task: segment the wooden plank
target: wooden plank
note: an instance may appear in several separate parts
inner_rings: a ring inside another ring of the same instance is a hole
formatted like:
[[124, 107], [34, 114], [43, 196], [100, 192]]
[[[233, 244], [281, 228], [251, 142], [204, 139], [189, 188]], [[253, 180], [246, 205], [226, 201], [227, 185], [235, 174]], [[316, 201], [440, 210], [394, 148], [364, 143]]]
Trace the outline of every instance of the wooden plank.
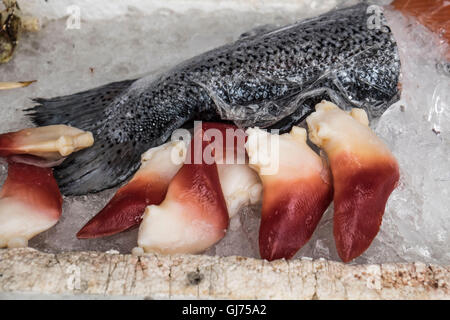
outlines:
[[0, 297], [4, 298], [21, 296], [20, 294], [38, 294], [50, 297], [61, 296], [92, 298], [105, 298], [123, 297], [145, 299], [189, 298], [200, 299], [450, 299], [450, 267], [427, 265], [421, 263], [368, 265], [348, 265], [338, 262], [322, 260], [282, 260], [271, 262], [258, 259], [238, 257], [218, 257], [199, 255], [162, 255], [152, 254], [140, 256], [93, 252], [78, 252], [55, 254], [43, 253], [30, 248], [0, 249]]

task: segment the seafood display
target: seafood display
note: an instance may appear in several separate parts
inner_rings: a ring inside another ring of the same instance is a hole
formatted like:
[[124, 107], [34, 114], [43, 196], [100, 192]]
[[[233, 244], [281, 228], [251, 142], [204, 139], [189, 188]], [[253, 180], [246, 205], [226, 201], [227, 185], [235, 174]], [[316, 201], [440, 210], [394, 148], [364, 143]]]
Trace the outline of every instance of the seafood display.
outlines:
[[259, 128], [251, 128], [244, 132], [235, 126], [221, 123], [204, 123], [194, 129], [194, 137], [188, 144], [183, 141], [173, 141], [147, 151], [142, 157], [142, 166], [129, 183], [119, 189], [107, 206], [85, 225], [76, 236], [80, 238], [102, 237], [120, 232], [140, 224], [137, 243], [143, 252], [180, 253], [201, 253], [216, 243], [225, 236], [229, 221], [244, 206], [262, 201], [261, 223], [259, 233], [259, 249], [261, 258], [269, 260], [292, 258], [311, 237], [323, 214], [334, 199], [335, 236], [337, 249], [342, 260], [348, 262], [364, 252], [378, 232], [387, 199], [398, 182], [399, 174], [397, 162], [386, 147], [369, 128], [367, 115], [363, 109], [352, 109], [349, 114], [330, 102], [322, 101], [306, 120], [309, 127], [311, 141], [324, 150], [328, 156], [327, 160], [308, 147], [306, 129], [294, 126], [288, 134], [271, 134]]
[[[274, 164], [263, 160], [278, 158], [279, 163], [275, 174], [260, 174], [263, 184], [263, 200], [259, 238], [259, 248], [261, 257], [270, 261], [282, 258], [291, 258], [310, 239], [324, 212], [332, 201], [332, 189], [329, 171], [326, 163], [306, 143], [307, 138], [305, 129], [294, 126], [291, 131], [278, 137], [278, 147], [265, 148], [260, 146], [270, 144], [271, 135], [260, 129], [247, 129], [249, 137], [247, 145], [251, 166], [259, 172], [264, 173], [264, 166], [270, 166]], [[263, 153], [278, 153], [274, 156], [269, 154], [264, 155]]]
[[49, 160], [59, 160], [73, 153], [85, 148], [92, 146], [94, 142], [93, 136], [91, 132], [86, 132], [76, 128], [65, 125], [53, 125], [51, 126], [24, 129], [16, 132], [6, 133], [0, 135], [0, 157], [5, 157], [13, 155], [19, 155], [26, 154]]
[[29, 110], [32, 120], [39, 126], [65, 124], [93, 132], [96, 142], [94, 146], [71, 156], [55, 170], [55, 176], [63, 193], [67, 195], [80, 195], [107, 189], [124, 181], [138, 169], [141, 154], [150, 148], [166, 142], [176, 128], [189, 125], [193, 120], [214, 121], [230, 121], [242, 128], [254, 126], [268, 128], [276, 128], [287, 131], [313, 111], [313, 106], [325, 98], [345, 109], [356, 107], [365, 109], [371, 118], [378, 118], [399, 96], [399, 83], [400, 62], [395, 41], [391, 33], [379, 28], [368, 28], [367, 21], [370, 15], [367, 11], [368, 5], [359, 4], [355, 6], [334, 11], [287, 26], [270, 30], [259, 30], [243, 37], [234, 43], [223, 46], [190, 59], [159, 76], [111, 83], [98, 88], [66, 96], [47, 99], [35, 99], [37, 105]]
[[8, 177], [0, 192], [0, 247], [15, 247], [26, 246], [29, 239], [55, 225], [60, 217], [62, 212], [62, 198], [52, 172], [51, 168], [45, 168], [9, 161], [8, 164]]
[[235, 217], [244, 206], [256, 204], [260, 202], [262, 197], [262, 186], [259, 178], [255, 171], [245, 164], [216, 164], [218, 169], [219, 178], [222, 190], [226, 201], [228, 213], [230, 218]]
[[349, 114], [345, 112], [332, 103], [324, 101], [316, 105], [316, 111], [306, 119], [309, 129], [309, 136], [312, 142], [323, 149], [327, 154], [333, 179], [334, 197], [334, 218], [333, 230], [338, 253], [343, 261], [347, 262], [362, 254], [369, 246], [379, 231], [387, 200], [399, 181], [399, 167], [397, 161], [387, 147], [374, 133], [369, 127], [366, 113], [360, 109], [352, 109]]
[[[140, 224], [142, 217], [147, 206], [160, 204], [166, 195], [169, 183], [184, 163], [189, 144], [182, 141], [172, 141], [158, 147], [152, 148], [142, 155], [141, 166], [135, 175], [126, 185], [119, 189], [110, 202], [77, 233], [77, 238], [96, 238], [115, 234]], [[228, 146], [224, 144], [221, 148], [215, 150], [215, 159], [222, 191], [226, 201], [228, 213], [230, 218], [237, 214], [240, 208], [248, 204], [254, 204], [260, 201], [262, 188], [257, 174], [245, 164], [245, 138], [242, 138], [239, 145], [232, 144]], [[218, 133], [225, 138], [229, 129], [231, 135], [235, 136], [236, 126], [218, 123], [202, 123], [203, 134], [209, 140], [214, 140], [211, 134]], [[238, 161], [238, 150], [244, 158]], [[228, 161], [226, 156], [232, 156]]]
[[186, 147], [183, 141], [169, 142], [161, 146], [150, 149], [142, 155], [141, 166], [134, 176], [126, 185], [119, 189], [110, 202], [77, 233], [77, 238], [91, 238], [107, 236], [123, 231], [140, 224], [144, 212], [146, 207], [153, 204], [158, 206], [164, 199], [170, 182], [183, 164], [186, 156]]
[[221, 187], [227, 206], [228, 213], [230, 218], [234, 217], [239, 212], [241, 208], [250, 205], [260, 203], [262, 196], [262, 184], [256, 172], [249, 167], [249, 161], [246, 152], [245, 142], [247, 141], [247, 136], [245, 132], [234, 125], [219, 123], [206, 122], [202, 124], [203, 134], [206, 139], [211, 142], [210, 146], [212, 146], [214, 159], [217, 166]]
[[[291, 258], [310, 238], [325, 211], [333, 198], [335, 210], [334, 234], [338, 251], [343, 261], [350, 261], [364, 252], [378, 232], [386, 203], [399, 178], [398, 166], [395, 159], [386, 147], [369, 128], [367, 115], [363, 109], [352, 109], [349, 114], [330, 102], [322, 101], [307, 119], [311, 141], [327, 153], [330, 164], [307, 145], [307, 134], [304, 128], [294, 126], [289, 133], [273, 134], [256, 127], [244, 131], [233, 125], [220, 123], [204, 123], [194, 128], [194, 136], [189, 143], [182, 140], [172, 141], [149, 150], [142, 155], [140, 168], [131, 180], [118, 191], [107, 205], [78, 232], [77, 238], [85, 239], [108, 236], [140, 225], [137, 243], [144, 252], [183, 253], [200, 253], [216, 243], [225, 236], [229, 221], [244, 206], [262, 201], [262, 210], [259, 237], [260, 257], [269, 260]], [[68, 155], [94, 144], [92, 134], [66, 125], [51, 126], [25, 129], [0, 135], [0, 156], [8, 158], [8, 178], [0, 194], [0, 238], [2, 246], [24, 246], [30, 238], [54, 225], [62, 214], [62, 199], [51, 168], [65, 161]]]
[[[196, 148], [192, 142], [187, 156], [190, 161], [186, 162], [170, 183], [165, 199], [160, 205], [152, 205], [147, 207], [139, 230], [138, 245], [146, 252], [179, 253], [201, 253], [224, 237], [229, 221], [226, 203], [223, 195], [215, 162], [208, 164], [203, 159], [202, 154], [204, 149], [208, 146], [208, 142], [203, 141], [200, 148]], [[201, 159], [200, 163], [195, 163], [194, 158]], [[195, 134], [202, 135], [202, 130], [198, 130]]]
[[56, 180], [54, 179], [52, 167], [61, 163], [69, 154], [90, 146], [94, 143], [92, 134], [75, 128], [63, 125], [24, 129], [16, 132], [5, 133], [0, 135], [0, 157], [6, 157], [8, 164], [8, 176], [0, 192], [0, 247], [8, 247], [27, 246], [28, 240], [56, 224], [62, 213], [62, 198]]
[[[371, 12], [367, 3], [361, 3], [350, 7], [336, 10], [283, 27], [263, 27], [243, 34], [238, 40], [194, 57], [161, 74], [111, 83], [89, 90], [59, 97], [33, 99], [34, 106], [25, 110], [37, 127], [0, 134], [0, 157], [7, 158], [8, 176], [0, 192], [0, 247], [26, 246], [29, 239], [55, 225], [62, 215], [63, 196], [83, 196], [119, 186], [113, 195], [92, 210], [96, 215], [87, 217], [77, 228], [77, 242], [113, 236], [136, 227], [136, 253], [191, 254], [203, 253], [227, 236], [244, 208], [253, 205], [260, 216], [256, 244], [261, 258], [269, 261], [293, 258], [312, 238], [324, 214], [331, 204], [334, 241], [338, 256], [345, 264], [362, 255], [370, 246], [379, 232], [388, 200], [400, 182], [400, 165], [388, 146], [375, 133], [368, 124], [380, 117], [400, 96], [400, 61], [396, 40], [381, 13], [381, 28], [368, 25]], [[3, 35], [11, 30], [1, 30], [0, 37], [0, 55]], [[13, 83], [4, 83], [4, 88], [18, 87]], [[0, 24], [5, 25], [4, 16], [0, 15]]]

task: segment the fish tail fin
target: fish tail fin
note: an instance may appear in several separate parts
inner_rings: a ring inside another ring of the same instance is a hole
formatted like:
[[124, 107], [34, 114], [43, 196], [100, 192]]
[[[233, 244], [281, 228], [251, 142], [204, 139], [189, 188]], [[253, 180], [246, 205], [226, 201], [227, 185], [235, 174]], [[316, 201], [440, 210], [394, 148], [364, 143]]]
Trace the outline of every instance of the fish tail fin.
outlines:
[[56, 168], [54, 173], [62, 193], [66, 195], [81, 195], [93, 192], [97, 192], [115, 186], [130, 176], [139, 167], [140, 151], [133, 141], [117, 142], [106, 133], [102, 134], [102, 128], [105, 124], [105, 109], [136, 80], [127, 80], [109, 84], [86, 91], [70, 95], [47, 99], [38, 98], [33, 100], [39, 104], [26, 110], [34, 123], [40, 126], [55, 124], [66, 124], [84, 130], [90, 131], [94, 134], [95, 142], [93, 146], [69, 156], [61, 165]]
[[93, 89], [69, 95], [56, 97], [48, 99], [40, 98], [31, 99], [38, 104], [31, 108], [24, 110], [36, 126], [44, 126], [56, 124], [66, 124], [84, 130], [91, 130], [95, 129], [102, 112], [110, 105], [113, 100], [127, 89], [135, 80], [126, 80], [124, 81], [110, 83]]

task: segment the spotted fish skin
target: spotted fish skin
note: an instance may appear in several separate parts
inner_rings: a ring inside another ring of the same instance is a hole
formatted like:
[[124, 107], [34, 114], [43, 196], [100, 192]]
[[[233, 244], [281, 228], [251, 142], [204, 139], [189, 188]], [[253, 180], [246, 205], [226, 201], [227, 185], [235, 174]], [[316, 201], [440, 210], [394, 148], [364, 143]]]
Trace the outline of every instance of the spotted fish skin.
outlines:
[[400, 70], [400, 62], [395, 40], [387, 26], [372, 28], [369, 22], [372, 14], [365, 3], [334, 11], [281, 28], [251, 33], [235, 42], [202, 54], [184, 62], [155, 79], [144, 78], [114, 83], [99, 88], [68, 96], [49, 99], [36, 99], [38, 105], [31, 110], [31, 117], [38, 126], [61, 123], [92, 131], [96, 139], [95, 146], [71, 156], [54, 173], [64, 194], [83, 194], [102, 190], [114, 186], [123, 181], [137, 169], [141, 153], [166, 141], [174, 130], [195, 120], [214, 121], [230, 121], [242, 127], [255, 126], [288, 130], [312, 112], [315, 104], [324, 99], [332, 101], [344, 108], [359, 107], [365, 109], [372, 119], [380, 116], [399, 96], [398, 86]]

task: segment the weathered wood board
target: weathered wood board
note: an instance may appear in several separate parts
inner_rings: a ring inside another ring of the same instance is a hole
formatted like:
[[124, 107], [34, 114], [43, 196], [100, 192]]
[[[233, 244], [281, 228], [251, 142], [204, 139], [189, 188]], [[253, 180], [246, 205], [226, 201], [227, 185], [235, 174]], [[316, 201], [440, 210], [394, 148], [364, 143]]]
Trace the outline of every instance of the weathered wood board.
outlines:
[[282, 260], [271, 262], [257, 259], [237, 257], [215, 257], [199, 255], [151, 255], [139, 256], [93, 252], [76, 252], [56, 254], [47, 254], [28, 248], [0, 250], [0, 298], [20, 297], [21, 294], [39, 294], [41, 298], [62, 296], [66, 297], [101, 298], [124, 297], [142, 299], [161, 299], [182, 298], [205, 299], [450, 299], [450, 266], [425, 265], [421, 263], [368, 265], [346, 265], [342, 263], [322, 260]]

